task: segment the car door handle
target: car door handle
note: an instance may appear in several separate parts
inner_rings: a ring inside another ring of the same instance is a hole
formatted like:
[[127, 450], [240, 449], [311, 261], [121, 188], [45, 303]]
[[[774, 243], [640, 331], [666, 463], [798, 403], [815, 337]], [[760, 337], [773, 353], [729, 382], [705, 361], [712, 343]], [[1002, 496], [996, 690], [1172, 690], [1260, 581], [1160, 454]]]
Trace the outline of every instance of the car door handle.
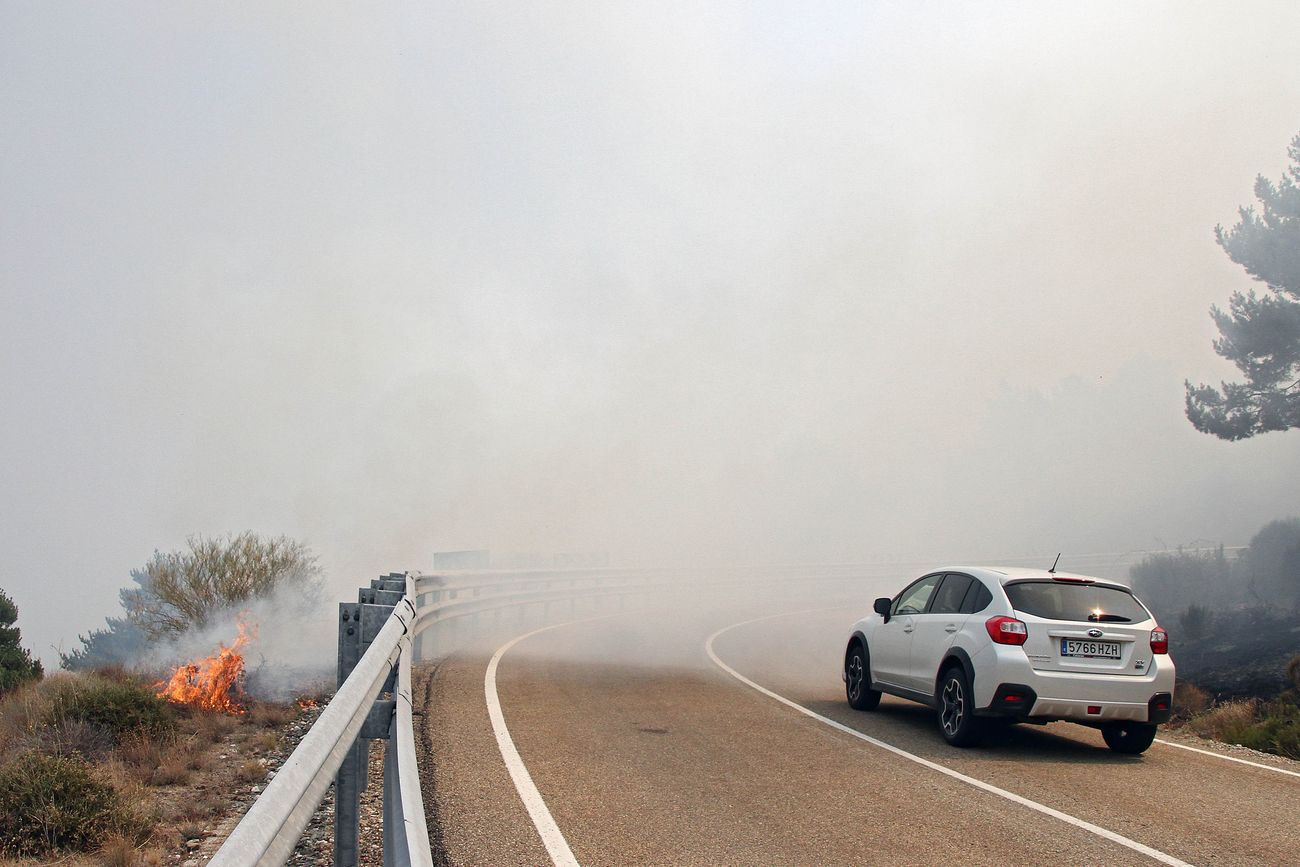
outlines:
[[958, 626], [955, 624], [949, 624], [945, 626], [945, 631], [949, 633], [957, 632]]
[[904, 627], [903, 631], [909, 634], [913, 632], [914, 628], [912, 625], [909, 625]]

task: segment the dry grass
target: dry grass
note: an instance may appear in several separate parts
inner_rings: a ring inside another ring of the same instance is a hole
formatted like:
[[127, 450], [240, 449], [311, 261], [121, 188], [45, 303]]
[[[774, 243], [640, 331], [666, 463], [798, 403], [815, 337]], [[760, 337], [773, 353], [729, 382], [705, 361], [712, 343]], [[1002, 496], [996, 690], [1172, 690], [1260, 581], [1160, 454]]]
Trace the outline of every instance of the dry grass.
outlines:
[[158, 786], [181, 785], [187, 784], [190, 780], [192, 772], [187, 763], [187, 758], [183, 753], [173, 750], [166, 755], [161, 763], [154, 770], [149, 780], [152, 785]]
[[1253, 723], [1256, 716], [1257, 700], [1252, 699], [1226, 702], [1216, 706], [1188, 720], [1186, 727], [1202, 737], [1228, 742]]
[[1207, 693], [1191, 682], [1181, 682], [1176, 685], [1173, 700], [1173, 714], [1175, 718], [1184, 721], [1204, 712], [1210, 706], [1210, 699]]
[[166, 861], [163, 853], [155, 849], [136, 844], [128, 837], [118, 834], [108, 838], [97, 854], [101, 864], [107, 867], [160, 867]]
[[215, 816], [224, 812], [228, 806], [227, 799], [215, 793], [204, 793], [191, 798], [187, 798], [176, 803], [168, 820], [181, 826], [189, 826], [203, 823]]
[[51, 716], [52, 701], [50, 685], [69, 676], [55, 674], [40, 682], [27, 684], [13, 691], [6, 696], [0, 709], [0, 756], [25, 750], [34, 740], [40, 740]]
[[115, 835], [104, 843], [99, 853], [100, 858], [105, 867], [136, 867], [137, 861], [136, 857], [137, 853], [134, 845], [129, 839], [119, 835]]
[[236, 775], [237, 779], [243, 782], [250, 783], [259, 782], [265, 778], [267, 772], [266, 767], [262, 762], [256, 759], [250, 759], [242, 762], [237, 770]]
[[266, 728], [280, 728], [294, 719], [298, 711], [294, 706], [265, 703], [258, 703], [251, 707], [248, 715], [249, 721], [256, 725]]
[[115, 752], [117, 763], [124, 773], [133, 779], [143, 782], [150, 782], [166, 758], [166, 745], [157, 739], [142, 735], [134, 735], [127, 738], [120, 744]]
[[252, 737], [250, 741], [252, 748], [256, 751], [265, 753], [274, 750], [279, 743], [280, 738], [278, 732], [271, 730], [263, 731]]
[[207, 770], [212, 764], [210, 756], [198, 745], [191, 742], [184, 745], [181, 751], [185, 767], [190, 771], [201, 772]]
[[139, 675], [127, 669], [120, 664], [110, 664], [112, 665], [99, 666], [93, 669], [93, 674], [103, 679], [116, 683], [138, 683], [140, 679]]
[[194, 735], [198, 740], [210, 743], [217, 743], [228, 737], [236, 730], [238, 723], [236, 719], [223, 713], [206, 711], [194, 711], [192, 715], [182, 723], [182, 730]]

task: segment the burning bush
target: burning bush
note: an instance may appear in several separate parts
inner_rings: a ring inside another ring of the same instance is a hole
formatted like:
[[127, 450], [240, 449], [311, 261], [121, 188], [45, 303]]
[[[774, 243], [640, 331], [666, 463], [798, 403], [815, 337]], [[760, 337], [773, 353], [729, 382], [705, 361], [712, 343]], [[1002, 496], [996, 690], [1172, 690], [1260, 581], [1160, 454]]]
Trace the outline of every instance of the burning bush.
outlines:
[[252, 636], [241, 620], [236, 638], [230, 647], [220, 644], [217, 652], [205, 658], [179, 666], [165, 684], [159, 684], [160, 690], [156, 695], [173, 703], [233, 714], [242, 714], [244, 710], [238, 699], [242, 693], [241, 684], [245, 663], [242, 651]]

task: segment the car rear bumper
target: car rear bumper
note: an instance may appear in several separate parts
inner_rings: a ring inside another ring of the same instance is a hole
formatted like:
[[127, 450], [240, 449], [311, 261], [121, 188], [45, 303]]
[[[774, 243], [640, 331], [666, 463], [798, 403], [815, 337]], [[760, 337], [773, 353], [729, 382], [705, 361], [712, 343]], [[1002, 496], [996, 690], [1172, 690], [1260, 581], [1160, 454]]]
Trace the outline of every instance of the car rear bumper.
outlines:
[[1116, 721], [1165, 722], [1170, 716], [1175, 677], [1173, 661], [1164, 656], [1157, 658], [1150, 671], [1143, 675], [1104, 675], [1088, 673], [1041, 671], [1032, 668], [1026, 659], [1023, 664], [1013, 664], [1009, 672], [1005, 659], [999, 661], [998, 674], [1012, 676], [999, 682], [976, 684], [976, 703], [981, 715], [1007, 716], [1035, 721], [1066, 720], [1097, 725]]
[[1093, 724], [1101, 724], [1114, 721], [1161, 722], [1169, 719], [1166, 713], [1163, 719], [1152, 719], [1151, 700], [1138, 703], [1112, 701], [1097, 703], [1068, 699], [1039, 699], [1028, 716], [1049, 720], [1065, 720]]

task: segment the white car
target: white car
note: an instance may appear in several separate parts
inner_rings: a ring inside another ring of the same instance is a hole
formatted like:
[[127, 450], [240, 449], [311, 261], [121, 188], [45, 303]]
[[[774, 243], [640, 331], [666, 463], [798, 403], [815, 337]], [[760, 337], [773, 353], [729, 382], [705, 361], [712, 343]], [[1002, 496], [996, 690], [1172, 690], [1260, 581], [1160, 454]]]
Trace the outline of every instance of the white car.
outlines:
[[943, 737], [955, 747], [978, 744], [989, 720], [1036, 723], [1065, 720], [1099, 728], [1109, 748], [1122, 753], [1140, 754], [1153, 742], [1157, 724], [1170, 718], [1176, 669], [1168, 653], [1168, 635], [1128, 587], [1108, 580], [1047, 570], [977, 567], [955, 567], [930, 572], [908, 585], [896, 597], [876, 599], [873, 614], [856, 622], [845, 652], [843, 673], [849, 705], [861, 711], [874, 710], [885, 692], [934, 707]]

